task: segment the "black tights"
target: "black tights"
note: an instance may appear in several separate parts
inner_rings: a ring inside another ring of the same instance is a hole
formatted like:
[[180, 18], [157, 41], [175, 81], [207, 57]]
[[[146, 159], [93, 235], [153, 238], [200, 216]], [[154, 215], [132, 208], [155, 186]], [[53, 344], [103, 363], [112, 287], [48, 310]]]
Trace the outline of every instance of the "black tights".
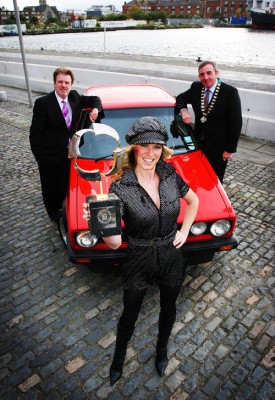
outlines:
[[[125, 289], [123, 298], [124, 304], [124, 309], [122, 315], [120, 319], [120, 324], [125, 328], [130, 328], [134, 326], [138, 317], [147, 288], [142, 290], [133, 290]], [[160, 306], [161, 310], [160, 315], [165, 318], [169, 319], [171, 318], [175, 318], [176, 314], [176, 301], [180, 291], [181, 286], [176, 286], [172, 287], [165, 285], [161, 284], [159, 285], [160, 293]]]

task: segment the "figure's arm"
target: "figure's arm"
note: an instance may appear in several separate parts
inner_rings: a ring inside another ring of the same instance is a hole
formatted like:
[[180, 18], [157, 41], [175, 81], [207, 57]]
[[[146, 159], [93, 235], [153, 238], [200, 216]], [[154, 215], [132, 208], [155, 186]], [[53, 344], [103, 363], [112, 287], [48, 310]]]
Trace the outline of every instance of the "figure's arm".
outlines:
[[102, 112], [102, 106], [101, 99], [97, 96], [83, 96], [83, 98], [84, 104], [82, 108], [84, 108], [88, 107], [92, 109], [89, 115], [91, 122], [95, 122], [96, 118], [97, 120], [98, 114], [101, 110]]
[[176, 112], [178, 112], [182, 117], [183, 122], [187, 123], [188, 124], [192, 123], [192, 119], [191, 115], [188, 111], [188, 105], [191, 101], [190, 99], [191, 93], [190, 89], [180, 94], [176, 97]]
[[193, 189], [189, 189], [185, 196], [182, 198], [186, 201], [187, 205], [184, 216], [183, 223], [180, 229], [180, 230], [177, 231], [175, 239], [173, 243], [176, 248], [180, 248], [186, 241], [191, 227], [196, 216], [198, 209], [199, 204], [199, 200], [197, 196], [192, 190]]
[[[235, 87], [232, 91], [230, 97], [228, 113], [228, 119], [229, 131], [225, 148], [225, 152], [230, 154], [236, 152], [238, 141], [241, 133], [242, 123], [242, 116], [241, 103], [238, 91]], [[231, 157], [226, 157], [229, 158]]]
[[120, 235], [112, 235], [114, 236], [103, 237], [103, 239], [108, 246], [113, 250], [115, 250], [120, 247], [120, 246], [122, 242], [122, 236]]
[[45, 109], [40, 103], [39, 99], [37, 99], [34, 106], [33, 110], [33, 114], [32, 121], [30, 128], [30, 133], [29, 137], [31, 149], [36, 159], [43, 155], [43, 136], [46, 124], [47, 118], [46, 114]]

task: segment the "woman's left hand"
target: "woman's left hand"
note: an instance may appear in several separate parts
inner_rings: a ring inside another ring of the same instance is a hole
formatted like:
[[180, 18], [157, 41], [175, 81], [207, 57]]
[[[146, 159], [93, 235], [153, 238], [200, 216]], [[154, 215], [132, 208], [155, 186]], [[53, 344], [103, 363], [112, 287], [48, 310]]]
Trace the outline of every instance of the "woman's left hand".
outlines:
[[173, 242], [173, 244], [176, 248], [180, 248], [186, 241], [188, 235], [189, 234], [178, 230], [176, 233], [176, 236]]

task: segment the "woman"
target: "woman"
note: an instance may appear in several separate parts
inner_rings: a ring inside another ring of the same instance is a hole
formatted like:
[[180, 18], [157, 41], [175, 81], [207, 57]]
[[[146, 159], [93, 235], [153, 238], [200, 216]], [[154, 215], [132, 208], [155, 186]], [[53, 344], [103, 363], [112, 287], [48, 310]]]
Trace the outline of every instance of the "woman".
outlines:
[[[158, 326], [159, 330], [156, 348], [156, 358], [155, 363], [158, 373], [162, 377], [168, 363], [167, 354], [167, 346], [169, 337], [176, 318], [176, 303], [184, 278], [184, 257], [181, 247], [185, 242], [198, 209], [198, 199], [196, 195], [180, 177], [171, 165], [162, 160], [172, 154], [171, 150], [165, 146], [168, 136], [165, 126], [159, 121], [152, 117], [141, 117], [126, 134], [126, 141], [130, 146], [127, 150], [122, 170], [118, 172], [110, 188], [110, 192], [115, 193], [121, 201], [121, 211], [129, 241], [128, 254], [127, 260], [124, 265], [123, 282], [124, 293], [123, 297], [124, 309], [118, 323], [116, 343], [114, 357], [110, 369], [110, 385], [114, 384], [120, 379], [126, 354], [127, 345], [133, 333], [141, 306], [148, 287], [155, 281], [158, 285], [160, 290], [160, 312]], [[184, 199], [187, 205], [182, 226], [178, 231], [176, 222], [180, 209], [180, 198]], [[117, 249], [121, 244], [122, 239], [120, 235], [102, 238], [110, 248]], [[89, 218], [85, 203], [84, 218]]]

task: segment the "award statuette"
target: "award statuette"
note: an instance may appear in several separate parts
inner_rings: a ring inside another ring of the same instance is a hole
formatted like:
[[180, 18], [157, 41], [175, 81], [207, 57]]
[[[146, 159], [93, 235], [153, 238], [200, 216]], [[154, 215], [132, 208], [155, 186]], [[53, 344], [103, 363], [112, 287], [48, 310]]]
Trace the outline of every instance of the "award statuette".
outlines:
[[121, 234], [121, 222], [120, 203], [118, 197], [114, 194], [98, 195], [87, 196], [86, 199], [89, 205], [90, 213], [89, 229], [92, 234], [98, 237], [109, 236]]
[[[89, 229], [92, 235], [99, 237], [111, 236], [121, 234], [121, 223], [120, 202], [118, 197], [114, 193], [107, 194], [103, 193], [102, 176], [107, 177], [112, 175], [118, 171], [121, 167], [123, 162], [125, 151], [124, 149], [120, 148], [119, 137], [118, 133], [114, 129], [107, 125], [94, 123], [92, 128], [79, 131], [72, 137], [69, 147], [69, 158], [74, 158], [74, 166], [80, 176], [85, 179], [92, 181], [99, 182], [100, 188], [100, 194], [93, 194], [86, 197], [86, 200], [89, 205], [90, 214]], [[113, 164], [111, 170], [106, 173], [102, 173], [98, 170], [87, 171], [79, 167], [76, 161], [76, 158], [81, 155], [79, 147], [80, 140], [83, 134], [94, 135], [107, 135], [112, 137], [115, 139], [117, 148], [113, 150]]]

